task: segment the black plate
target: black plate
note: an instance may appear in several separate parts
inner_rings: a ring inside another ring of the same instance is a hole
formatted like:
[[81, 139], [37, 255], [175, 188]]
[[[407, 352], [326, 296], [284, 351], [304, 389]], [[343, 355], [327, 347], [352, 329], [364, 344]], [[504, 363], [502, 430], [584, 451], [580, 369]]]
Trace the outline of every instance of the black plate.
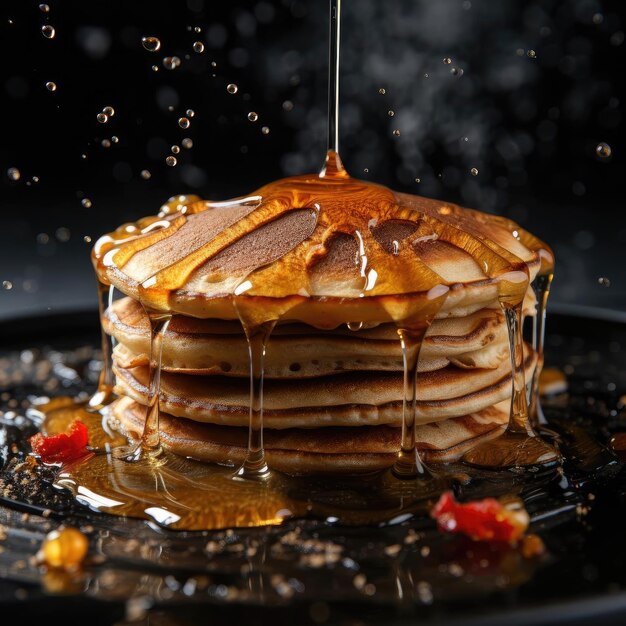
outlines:
[[[8, 535], [0, 543], [0, 598], [4, 616], [16, 611], [22, 619], [45, 619], [63, 612], [69, 622], [113, 623], [127, 615], [149, 619], [151, 624], [241, 623], [459, 624], [621, 624], [626, 620], [626, 475], [609, 451], [601, 446], [567, 465], [568, 486], [557, 476], [530, 481], [523, 495], [536, 532], [542, 537], [549, 551], [541, 560], [524, 559], [517, 551], [494, 549], [459, 537], [438, 535], [430, 520], [414, 520], [386, 527], [340, 528], [318, 522], [291, 523], [288, 529], [256, 530], [231, 533], [174, 533], [152, 528], [143, 522], [85, 513], [59, 493], [53, 512], [43, 516], [36, 496], [21, 495], [22, 504], [0, 504], [0, 527]], [[626, 428], [626, 416], [619, 399], [626, 389], [626, 324], [605, 314], [602, 318], [560, 313], [549, 315], [546, 364], [566, 370], [571, 392], [544, 407], [555, 428], [581, 427], [601, 444], [607, 444], [612, 433]], [[97, 317], [91, 312], [9, 321], [0, 324], [0, 358], [6, 363], [31, 362], [53, 349], [52, 357], [75, 368], [76, 376], [50, 371], [59, 381], [55, 394], [91, 389], [96, 376], [91, 350], [76, 352], [76, 347], [97, 345]], [[45, 533], [61, 520], [88, 528], [94, 553], [102, 558], [75, 577], [43, 574], [32, 559]], [[41, 380], [0, 381], [0, 410], [20, 412], [10, 401], [41, 393]], [[285, 531], [297, 528], [301, 534], [285, 539]]]

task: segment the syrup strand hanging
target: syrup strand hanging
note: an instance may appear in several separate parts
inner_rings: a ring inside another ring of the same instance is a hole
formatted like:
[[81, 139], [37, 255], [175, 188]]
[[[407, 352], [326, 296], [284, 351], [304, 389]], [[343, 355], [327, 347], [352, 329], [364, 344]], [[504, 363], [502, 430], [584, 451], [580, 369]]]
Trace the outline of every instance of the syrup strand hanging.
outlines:
[[538, 274], [533, 284], [533, 288], [537, 298], [537, 311], [533, 321], [533, 348], [537, 354], [538, 362], [533, 374], [530, 390], [529, 407], [529, 413], [532, 425], [536, 428], [538, 425], [548, 423], [542, 412], [539, 395], [539, 382], [544, 363], [544, 349], [547, 302], [553, 277], [553, 273]]
[[102, 368], [99, 377], [97, 390], [91, 397], [88, 402], [88, 406], [90, 411], [96, 412], [112, 402], [115, 398], [113, 391], [115, 380], [112, 367], [112, 349], [114, 345], [113, 340], [104, 330], [102, 320], [106, 309], [112, 305], [114, 289], [113, 285], [108, 285], [102, 282], [98, 279], [97, 285], [98, 289], [98, 306], [101, 334], [101, 338]]
[[236, 476], [244, 478], [266, 478], [269, 474], [269, 469], [266, 461], [263, 440], [263, 405], [264, 363], [267, 341], [277, 321], [269, 321], [252, 327], [242, 322], [248, 345], [249, 359], [250, 385], [248, 450], [245, 461], [236, 473]]

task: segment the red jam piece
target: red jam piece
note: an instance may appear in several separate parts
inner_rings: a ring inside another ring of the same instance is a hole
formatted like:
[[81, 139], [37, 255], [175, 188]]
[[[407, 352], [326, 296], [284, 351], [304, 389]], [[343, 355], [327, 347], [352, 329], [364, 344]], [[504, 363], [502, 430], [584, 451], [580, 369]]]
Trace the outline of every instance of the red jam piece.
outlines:
[[71, 423], [67, 432], [48, 436], [38, 433], [30, 438], [30, 443], [34, 453], [37, 454], [44, 463], [64, 463], [75, 460], [88, 452], [86, 448], [88, 441], [88, 431], [86, 426], [81, 420], [76, 420]]
[[528, 527], [529, 519], [527, 512], [522, 508], [514, 510], [507, 508], [494, 498], [487, 498], [466, 503], [457, 502], [452, 492], [448, 491], [442, 494], [439, 500], [431, 512], [431, 517], [437, 520], [438, 526], [441, 531], [455, 533], [462, 533], [477, 541], [486, 541], [514, 543], [521, 538]]

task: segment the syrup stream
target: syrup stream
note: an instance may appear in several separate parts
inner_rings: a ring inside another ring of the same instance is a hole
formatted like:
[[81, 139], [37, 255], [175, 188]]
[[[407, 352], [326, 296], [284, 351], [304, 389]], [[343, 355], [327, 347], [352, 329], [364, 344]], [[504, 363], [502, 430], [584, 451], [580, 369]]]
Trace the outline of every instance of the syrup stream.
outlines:
[[[105, 332], [104, 327], [101, 322], [101, 336], [102, 368], [99, 377], [97, 390], [91, 397], [88, 402], [89, 411], [97, 412], [114, 400], [113, 388], [115, 384], [115, 378], [112, 367], [112, 349], [114, 345], [114, 339]], [[112, 304], [114, 289], [113, 285], [107, 285], [98, 279], [98, 303], [99, 319], [102, 319], [107, 308]]]
[[423, 464], [416, 446], [415, 428], [416, 424], [417, 380], [417, 373], [419, 356], [423, 340], [430, 323], [429, 321], [420, 329], [398, 329], [402, 351], [403, 359], [404, 394], [403, 399], [401, 446], [393, 470], [395, 475], [402, 478], [417, 477], [429, 477], [429, 472]]
[[152, 310], [144, 307], [150, 323], [150, 355], [149, 378], [149, 397], [144, 426], [140, 443], [131, 453], [126, 455], [126, 460], [134, 462], [146, 458], [155, 459], [162, 454], [159, 426], [160, 416], [160, 387], [163, 337], [172, 318], [171, 314]]
[[532, 345], [538, 357], [537, 365], [534, 371], [530, 390], [529, 407], [529, 412], [532, 425], [536, 428], [539, 425], [545, 425], [547, 421], [544, 416], [541, 407], [539, 395], [539, 381], [544, 363], [544, 351], [545, 329], [547, 302], [553, 277], [553, 273], [549, 272], [544, 274], [539, 274], [532, 285], [537, 298], [537, 311], [533, 321], [533, 334]]

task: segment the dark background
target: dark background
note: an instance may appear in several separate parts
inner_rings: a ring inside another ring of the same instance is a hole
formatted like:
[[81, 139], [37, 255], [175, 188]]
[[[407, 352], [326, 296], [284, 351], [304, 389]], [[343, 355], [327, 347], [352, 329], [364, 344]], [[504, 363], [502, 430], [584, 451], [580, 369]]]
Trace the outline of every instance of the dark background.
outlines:
[[[42, 12], [35, 0], [2, 0], [0, 30], [2, 108], [0, 114], [0, 318], [95, 306], [95, 285], [89, 259], [90, 241], [120, 224], [154, 212], [169, 195], [194, 192], [211, 199], [245, 194], [271, 179], [320, 168], [326, 146], [327, 4], [324, 0], [302, 1], [213, 2], [209, 0], [173, 0], [169, 2], [49, 0], [49, 13]], [[558, 258], [552, 304], [626, 309], [623, 106], [624, 95], [626, 9], [621, 2], [585, 0], [343, 0], [340, 151], [351, 174], [408, 191], [510, 216], [552, 244]], [[193, 149], [181, 149], [176, 167], [167, 167], [165, 157], [186, 137], [193, 139]], [[142, 47], [141, 37], [159, 36], [162, 48], [153, 54]], [[105, 105], [114, 107], [115, 115], [104, 125], [95, 118]], [[161, 61], [172, 54], [181, 58], [180, 68], [167, 70]], [[196, 112], [187, 131], [176, 121], [190, 108]], [[595, 153], [599, 142], [610, 144], [612, 155], [603, 159]], [[40, 30], [47, 23], [57, 29], [54, 39], [45, 39]], [[22, 177], [13, 182], [6, 170], [17, 167]], [[193, 52], [195, 41], [204, 42], [204, 53]], [[101, 141], [116, 136], [119, 141], [104, 148]], [[238, 84], [236, 95], [227, 94], [228, 83]], [[250, 110], [259, 113], [256, 123], [246, 119]], [[48, 80], [58, 84], [54, 93], [45, 88]]]

